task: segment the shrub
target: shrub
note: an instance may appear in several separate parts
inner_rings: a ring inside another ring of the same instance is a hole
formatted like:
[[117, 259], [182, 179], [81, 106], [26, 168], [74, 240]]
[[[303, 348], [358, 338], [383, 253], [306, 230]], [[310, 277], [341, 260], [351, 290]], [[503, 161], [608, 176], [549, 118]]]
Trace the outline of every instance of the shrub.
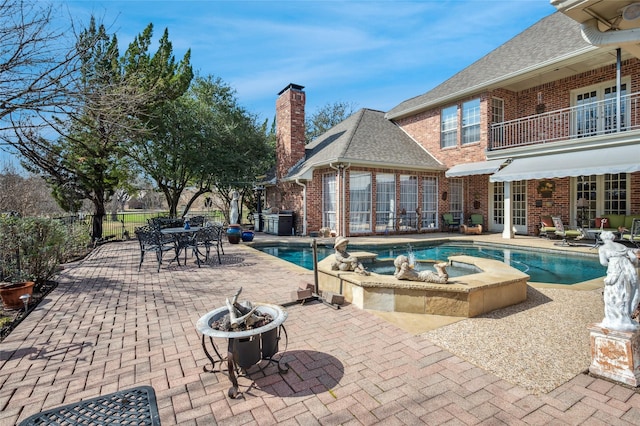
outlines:
[[67, 239], [64, 226], [58, 220], [42, 218], [23, 218], [14, 216], [0, 217], [0, 279], [13, 282], [31, 280], [41, 284], [52, 278], [56, 272], [58, 266], [63, 258]]

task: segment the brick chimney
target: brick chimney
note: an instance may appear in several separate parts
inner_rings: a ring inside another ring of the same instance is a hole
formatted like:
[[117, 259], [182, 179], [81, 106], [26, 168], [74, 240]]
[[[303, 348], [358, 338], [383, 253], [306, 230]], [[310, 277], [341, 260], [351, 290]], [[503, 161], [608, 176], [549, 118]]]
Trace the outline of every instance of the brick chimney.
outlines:
[[291, 83], [278, 93], [279, 96], [276, 102], [276, 139], [277, 143], [276, 148], [277, 172], [276, 176], [278, 180], [285, 176], [292, 167], [305, 156], [305, 106], [306, 96], [302, 86]]

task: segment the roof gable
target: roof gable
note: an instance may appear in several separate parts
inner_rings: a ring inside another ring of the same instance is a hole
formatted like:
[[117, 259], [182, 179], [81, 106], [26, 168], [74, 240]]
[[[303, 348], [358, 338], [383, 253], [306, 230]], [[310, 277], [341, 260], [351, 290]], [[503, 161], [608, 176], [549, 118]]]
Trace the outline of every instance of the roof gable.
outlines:
[[427, 170], [441, 170], [445, 168], [421, 146], [394, 123], [384, 118], [384, 112], [363, 108], [358, 111], [317, 138], [307, 145], [306, 150], [305, 160], [299, 164], [289, 173], [288, 178], [299, 177], [314, 168], [326, 166], [332, 163], [348, 163], [393, 168], [417, 168]]

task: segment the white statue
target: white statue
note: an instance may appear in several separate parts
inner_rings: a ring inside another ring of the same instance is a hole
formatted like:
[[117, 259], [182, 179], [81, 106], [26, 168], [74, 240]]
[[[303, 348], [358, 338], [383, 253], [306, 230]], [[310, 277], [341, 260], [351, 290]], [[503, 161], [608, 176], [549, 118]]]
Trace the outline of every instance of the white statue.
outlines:
[[602, 265], [607, 267], [607, 275], [604, 280], [604, 310], [605, 316], [601, 324], [602, 327], [620, 331], [633, 331], [638, 330], [640, 324], [631, 318], [640, 300], [640, 294], [637, 271], [635, 267], [638, 263], [639, 251], [628, 248], [622, 244], [614, 242], [614, 233], [607, 231], [601, 232], [601, 238], [604, 244], [599, 249], [599, 258]]
[[239, 215], [239, 211], [238, 202], [239, 195], [237, 191], [234, 191], [232, 195], [232, 199], [230, 205], [230, 224], [238, 224]]
[[353, 271], [361, 275], [369, 276], [370, 274], [359, 261], [357, 257], [350, 255], [346, 250], [349, 240], [342, 236], [338, 236], [335, 241], [334, 247], [335, 249], [335, 259], [331, 266], [332, 266], [332, 270], [349, 271]]
[[409, 261], [408, 257], [404, 255], [399, 255], [394, 261], [395, 270], [394, 277], [400, 280], [420, 281], [434, 283], [446, 284], [448, 281], [448, 274], [445, 269], [447, 262], [435, 264], [434, 267], [437, 272], [437, 274], [431, 271], [416, 271]]

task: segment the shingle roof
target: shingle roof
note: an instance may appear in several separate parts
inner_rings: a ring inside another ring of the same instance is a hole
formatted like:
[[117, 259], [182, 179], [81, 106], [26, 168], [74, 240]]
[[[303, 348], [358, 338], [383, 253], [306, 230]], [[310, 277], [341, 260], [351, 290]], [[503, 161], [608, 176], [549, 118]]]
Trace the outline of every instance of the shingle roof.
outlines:
[[329, 130], [306, 146], [306, 153], [305, 160], [293, 168], [287, 177], [292, 178], [299, 177], [314, 168], [326, 166], [338, 162], [364, 165], [429, 170], [442, 170], [447, 169], [433, 157], [418, 143], [392, 122], [384, 118], [384, 112], [363, 108], [358, 111]]
[[438, 102], [458, 96], [468, 95], [470, 91], [478, 92], [495, 83], [550, 63], [561, 61], [571, 55], [594, 47], [584, 40], [581, 35], [580, 24], [560, 12], [556, 12], [539, 21], [535, 24], [428, 92], [416, 97], [404, 101], [386, 113], [386, 117], [390, 119], [396, 118], [411, 112], [436, 106]]

